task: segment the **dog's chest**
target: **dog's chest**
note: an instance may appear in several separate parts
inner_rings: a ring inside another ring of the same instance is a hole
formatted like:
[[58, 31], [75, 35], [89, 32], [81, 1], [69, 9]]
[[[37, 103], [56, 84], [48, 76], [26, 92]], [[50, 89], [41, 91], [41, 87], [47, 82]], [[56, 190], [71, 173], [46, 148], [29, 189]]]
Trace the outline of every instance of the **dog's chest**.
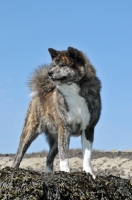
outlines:
[[89, 123], [90, 117], [90, 115], [87, 104], [85, 99], [79, 95], [80, 89], [78, 85], [74, 84], [70, 85], [64, 84], [60, 86], [59, 87], [60, 91], [61, 91], [65, 98], [66, 102], [68, 106], [69, 111], [68, 112], [69, 121], [72, 126], [72, 130], [73, 132], [78, 131], [80, 131], [76, 129], [78, 128], [82, 131], [84, 131]]

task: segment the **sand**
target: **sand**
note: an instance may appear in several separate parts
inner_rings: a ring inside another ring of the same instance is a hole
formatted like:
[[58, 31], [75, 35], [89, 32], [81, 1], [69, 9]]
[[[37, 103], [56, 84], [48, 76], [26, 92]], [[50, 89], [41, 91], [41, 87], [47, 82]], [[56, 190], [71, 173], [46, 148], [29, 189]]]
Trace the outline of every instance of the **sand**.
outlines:
[[[98, 151], [94, 151], [93, 153], [92, 160], [93, 168], [96, 175], [101, 175], [106, 176], [112, 174], [112, 175], [127, 179], [132, 179], [132, 152], [110, 152]], [[36, 171], [44, 172], [45, 171], [46, 159], [47, 153], [45, 152], [37, 152], [39, 153], [26, 154], [26, 155], [23, 159], [20, 165], [20, 168], [31, 169], [35, 170]], [[71, 172], [80, 171], [82, 171], [82, 157], [81, 150], [71, 150], [70, 153], [69, 160]], [[0, 169], [1, 169], [7, 166], [11, 166], [15, 155], [11, 154], [0, 154]], [[57, 156], [54, 163], [54, 171], [59, 171], [59, 161], [58, 156]]]

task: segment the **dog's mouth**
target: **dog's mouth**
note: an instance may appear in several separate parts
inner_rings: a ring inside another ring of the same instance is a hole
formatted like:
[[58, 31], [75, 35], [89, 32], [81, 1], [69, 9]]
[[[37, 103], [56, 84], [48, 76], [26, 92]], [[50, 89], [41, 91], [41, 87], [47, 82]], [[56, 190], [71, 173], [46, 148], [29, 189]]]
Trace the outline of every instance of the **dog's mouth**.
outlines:
[[56, 78], [52, 77], [50, 78], [54, 81], [63, 81], [67, 80], [67, 77], [65, 76], [64, 77]]

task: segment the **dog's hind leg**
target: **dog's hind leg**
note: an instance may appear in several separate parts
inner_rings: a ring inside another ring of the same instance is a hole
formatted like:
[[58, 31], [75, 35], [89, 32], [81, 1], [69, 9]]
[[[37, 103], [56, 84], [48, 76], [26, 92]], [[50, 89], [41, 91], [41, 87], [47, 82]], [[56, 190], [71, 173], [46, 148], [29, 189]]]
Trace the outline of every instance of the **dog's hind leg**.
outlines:
[[53, 172], [53, 165], [54, 159], [58, 152], [58, 143], [57, 138], [53, 138], [51, 135], [47, 137], [47, 138], [50, 148], [47, 158], [46, 165], [46, 172]]
[[37, 113], [35, 104], [32, 102], [34, 101], [32, 101], [29, 106], [29, 107], [25, 121], [25, 122], [22, 133], [20, 139], [19, 147], [13, 163], [12, 166], [12, 167], [16, 168], [14, 167], [19, 167], [21, 161], [25, 153], [32, 142], [41, 132], [41, 128], [39, 122], [37, 118]]

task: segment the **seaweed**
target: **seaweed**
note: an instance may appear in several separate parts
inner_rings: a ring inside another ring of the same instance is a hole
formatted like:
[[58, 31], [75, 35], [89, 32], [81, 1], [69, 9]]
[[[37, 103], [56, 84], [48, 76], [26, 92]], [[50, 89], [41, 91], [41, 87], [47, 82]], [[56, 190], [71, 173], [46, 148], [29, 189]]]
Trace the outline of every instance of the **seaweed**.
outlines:
[[91, 175], [84, 172], [76, 172], [68, 173], [63, 171], [51, 173], [40, 173], [32, 170], [28, 170], [20, 168], [16, 168], [4, 167], [0, 172], [0, 199], [3, 200], [33, 200], [79, 200], [116, 200], [114, 199], [123, 200], [132, 200], [132, 180], [127, 179], [123, 179], [112, 175], [106, 176], [98, 176], [98, 174], [94, 180]]

